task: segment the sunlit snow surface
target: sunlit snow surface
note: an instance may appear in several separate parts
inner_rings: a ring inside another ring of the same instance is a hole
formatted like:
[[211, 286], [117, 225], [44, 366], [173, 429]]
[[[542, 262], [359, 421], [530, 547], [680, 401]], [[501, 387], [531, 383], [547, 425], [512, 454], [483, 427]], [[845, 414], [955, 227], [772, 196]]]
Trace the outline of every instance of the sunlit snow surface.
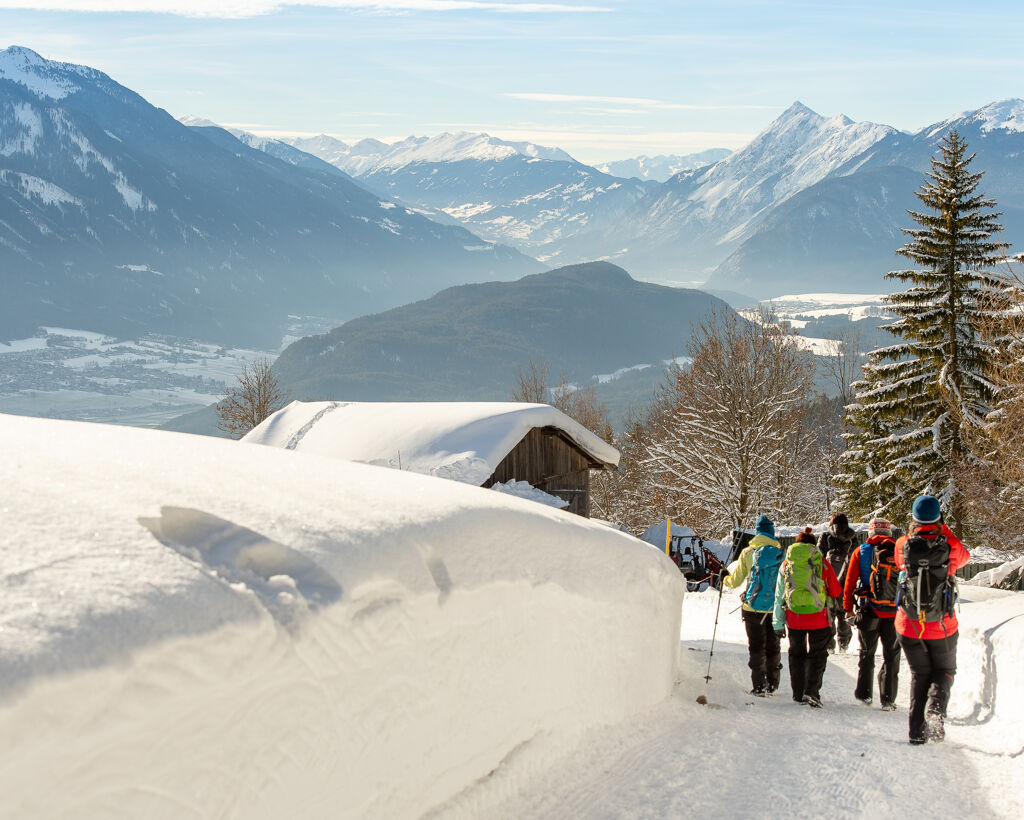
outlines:
[[[720, 602], [715, 590], [687, 594], [684, 604], [680, 680], [672, 697], [643, 714], [612, 727], [594, 729], [567, 757], [540, 759], [540, 751], [505, 766], [475, 789], [461, 795], [439, 816], [511, 820], [521, 818], [723, 818], [915, 818], [1019, 818], [1024, 816], [1024, 793], [1020, 788], [1021, 762], [1024, 757], [1024, 683], [1019, 664], [1024, 645], [1024, 594], [963, 587], [958, 662], [944, 744], [917, 747], [907, 744], [908, 668], [902, 661], [897, 712], [885, 712], [864, 706], [853, 699], [857, 661], [855, 636], [850, 654], [829, 655], [822, 693], [824, 709], [812, 710], [791, 700], [787, 669], [783, 669], [781, 692], [768, 700], [751, 697], [745, 635], [739, 611], [740, 591], [727, 591]], [[700, 706], [695, 699], [703, 693], [710, 703]], [[714, 657], [707, 655], [715, 632]]]
[[418, 817], [466, 792], [511, 761], [529, 759], [532, 749], [574, 749], [585, 731], [639, 714], [670, 696], [675, 677], [682, 583], [676, 568], [658, 550], [602, 524], [508, 495], [415, 474], [224, 440], [112, 426], [0, 416], [0, 524], [4, 533], [0, 611], [0, 804], [8, 817]]

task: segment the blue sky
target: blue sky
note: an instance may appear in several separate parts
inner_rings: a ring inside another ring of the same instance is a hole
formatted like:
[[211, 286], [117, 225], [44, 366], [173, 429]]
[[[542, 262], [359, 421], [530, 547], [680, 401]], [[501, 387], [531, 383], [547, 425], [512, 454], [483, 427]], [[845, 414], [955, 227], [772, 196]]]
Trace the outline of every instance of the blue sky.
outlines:
[[945, 0], [818, 2], [620, 0], [493, 0], [308, 0], [303, 6], [280, 0], [0, 0], [0, 46], [24, 45], [49, 58], [95, 66], [174, 115], [193, 114], [266, 135], [328, 133], [348, 141], [371, 136], [387, 140], [463, 129], [561, 147], [585, 162], [742, 145], [796, 99], [827, 116], [841, 114], [912, 130], [998, 99], [1024, 96], [1024, 2], [949, 2]]

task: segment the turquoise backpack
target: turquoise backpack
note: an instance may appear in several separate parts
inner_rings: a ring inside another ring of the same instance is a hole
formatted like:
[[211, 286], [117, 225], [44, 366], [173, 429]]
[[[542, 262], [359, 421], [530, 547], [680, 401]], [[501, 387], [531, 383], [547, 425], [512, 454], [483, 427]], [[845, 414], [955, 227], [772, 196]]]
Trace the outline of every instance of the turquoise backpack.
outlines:
[[778, 571], [784, 556], [782, 548], [770, 544], [766, 544], [754, 550], [750, 575], [744, 600], [751, 609], [761, 612], [767, 612], [773, 610]]

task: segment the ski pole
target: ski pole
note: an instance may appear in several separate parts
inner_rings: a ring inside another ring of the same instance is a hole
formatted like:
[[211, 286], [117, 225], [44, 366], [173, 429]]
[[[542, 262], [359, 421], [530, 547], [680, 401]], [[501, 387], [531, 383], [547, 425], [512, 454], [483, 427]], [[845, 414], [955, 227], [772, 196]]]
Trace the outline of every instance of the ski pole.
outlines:
[[719, 594], [716, 608], [716, 612], [711, 645], [709, 655], [709, 659], [707, 673], [705, 677], [706, 686], [711, 678], [710, 673], [711, 663], [713, 656], [713, 652], [717, 630], [718, 620], [724, 584], [719, 584]]

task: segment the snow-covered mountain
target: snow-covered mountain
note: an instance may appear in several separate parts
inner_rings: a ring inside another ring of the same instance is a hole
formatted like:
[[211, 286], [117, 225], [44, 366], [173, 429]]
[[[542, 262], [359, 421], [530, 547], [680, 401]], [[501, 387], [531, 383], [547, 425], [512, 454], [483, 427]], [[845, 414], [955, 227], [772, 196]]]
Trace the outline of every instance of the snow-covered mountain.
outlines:
[[907, 240], [901, 229], [913, 225], [906, 210], [921, 208], [914, 192], [919, 189], [942, 137], [955, 128], [967, 141], [971, 152], [976, 154], [971, 170], [986, 172], [980, 186], [985, 195], [995, 197], [1006, 237], [1020, 252], [1024, 237], [1024, 169], [1019, 161], [1024, 149], [1024, 100], [1016, 99], [996, 102], [928, 126], [912, 134], [894, 131], [851, 158], [826, 178], [800, 191], [772, 210], [714, 272], [706, 284], [712, 288], [728, 288], [765, 296], [820, 287], [823, 279], [831, 287], [864, 292], [893, 287], [881, 279], [888, 270], [904, 267], [905, 261], [894, 254]]
[[442, 226], [371, 193], [331, 167], [288, 146], [280, 146], [298, 156], [285, 160], [251, 148], [218, 127], [186, 127], [104, 74], [89, 68], [48, 61], [29, 49], [14, 47], [0, 52], [0, 258], [4, 295], [0, 303], [0, 335], [12, 338], [31, 334], [38, 325], [69, 326], [122, 334], [148, 330], [228, 342], [277, 343], [281, 324], [289, 314], [331, 315], [339, 319], [395, 305], [459, 282], [512, 278], [540, 267], [511, 249], [495, 246], [461, 228]]
[[557, 259], [575, 258], [587, 249], [595, 256], [612, 258], [643, 275], [664, 280], [702, 279], [750, 234], [764, 216], [789, 197], [831, 175], [895, 130], [883, 125], [856, 123], [841, 115], [825, 119], [797, 101], [748, 144], [712, 166], [678, 174], [637, 203], [617, 224], [597, 234], [585, 233], [559, 245]]
[[390, 144], [367, 138], [351, 145], [326, 135], [309, 138], [289, 138], [285, 141], [302, 150], [320, 157], [354, 176], [362, 176], [385, 169], [394, 170], [413, 163], [442, 163], [468, 160], [487, 161], [498, 161], [515, 156], [570, 162], [575, 162], [570, 155], [558, 148], [550, 148], [526, 142], [505, 141], [486, 134], [465, 132], [446, 133], [431, 137], [409, 137], [403, 140]]
[[582, 257], [614, 259], [644, 278], [665, 282], [707, 280], [705, 286], [763, 298], [788, 291], [821, 288], [870, 292], [892, 288], [882, 277], [899, 264], [893, 252], [903, 244], [901, 229], [910, 223], [906, 213], [944, 133], [957, 126], [978, 156], [973, 168], [987, 172], [982, 189], [997, 199], [1010, 242], [1024, 235], [1021, 213], [1024, 172], [1016, 159], [1024, 148], [1022, 101], [1008, 100], [943, 121], [911, 135], [873, 123], [855, 123], [843, 116], [823, 117], [797, 102], [747, 145], [711, 167], [680, 173], [642, 199], [615, 224], [554, 243], [545, 260], [562, 262]]
[[644, 180], [651, 180], [662, 182], [683, 171], [696, 169], [712, 165], [728, 156], [733, 151], [722, 148], [713, 148], [700, 152], [683, 155], [660, 155], [652, 157], [644, 155], [627, 159], [598, 163], [594, 167], [603, 172], [617, 177], [628, 178], [635, 177]]
[[488, 135], [461, 132], [429, 138], [413, 137], [391, 145], [368, 139], [350, 146], [324, 135], [310, 139], [291, 139], [288, 143], [334, 164], [374, 191], [441, 221], [462, 224], [489, 241], [506, 243], [543, 260], [551, 243], [585, 231], [595, 231], [613, 223], [656, 183], [615, 177], [580, 163], [560, 149], [497, 139]]

